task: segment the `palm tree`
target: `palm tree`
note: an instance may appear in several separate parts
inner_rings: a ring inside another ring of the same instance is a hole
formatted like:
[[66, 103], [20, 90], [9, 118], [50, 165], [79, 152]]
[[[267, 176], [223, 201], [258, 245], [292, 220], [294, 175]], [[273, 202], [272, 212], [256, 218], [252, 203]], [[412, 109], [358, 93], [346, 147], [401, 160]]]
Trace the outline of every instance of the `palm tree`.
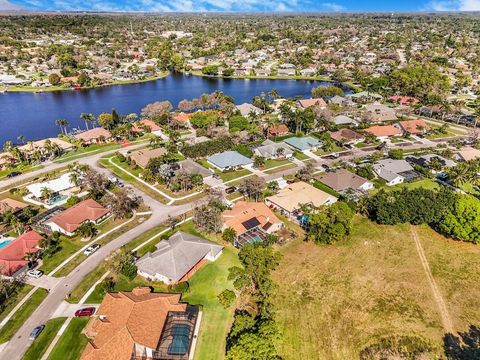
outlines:
[[10, 152], [12, 150], [13, 146], [12, 141], [6, 141], [3, 146], [3, 150], [6, 152]]
[[67, 127], [69, 124], [67, 120], [65, 119], [57, 119], [56, 121], [56, 125], [60, 127], [61, 129], [62, 134], [67, 135]]
[[41, 198], [44, 199], [48, 199], [53, 195], [53, 191], [49, 188], [47, 187], [43, 187], [41, 190]]
[[97, 229], [93, 223], [88, 221], [89, 222], [85, 222], [78, 227], [77, 232], [78, 234], [84, 238], [91, 238], [96, 235], [98, 230]]
[[86, 128], [87, 131], [89, 129], [88, 125], [89, 121], [93, 125], [94, 118], [93, 114], [89, 113], [90, 114], [85, 113], [81, 113], [80, 118], [84, 120]]
[[279, 95], [278, 91], [274, 88], [272, 89], [268, 92], [268, 96], [273, 100], [275, 100], [281, 96]]
[[17, 140], [21, 141], [23, 145], [24, 143], [25, 145], [25, 136], [23, 135], [19, 135], [17, 138]]

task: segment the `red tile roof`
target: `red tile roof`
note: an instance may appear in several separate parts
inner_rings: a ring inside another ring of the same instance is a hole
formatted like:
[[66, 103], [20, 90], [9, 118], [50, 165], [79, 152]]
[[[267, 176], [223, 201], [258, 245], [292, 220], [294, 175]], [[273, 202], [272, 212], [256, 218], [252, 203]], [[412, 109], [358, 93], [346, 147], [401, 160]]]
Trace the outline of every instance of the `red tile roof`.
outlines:
[[75, 138], [83, 140], [86, 142], [99, 139], [99, 138], [103, 136], [106, 140], [112, 137], [111, 133], [107, 130], [101, 127], [97, 127], [77, 134], [76, 133]]
[[401, 121], [399, 122], [403, 130], [411, 134], [422, 134], [426, 131], [430, 129], [430, 128], [423, 119], [415, 119], [413, 120], [409, 120]]
[[135, 124], [134, 125], [132, 129], [133, 132], [143, 132], [144, 130], [139, 124], [149, 128], [152, 132], [156, 131], [160, 131], [161, 129], [156, 123], [151, 120], [148, 119], [144, 119]]
[[280, 136], [285, 135], [289, 133], [289, 131], [288, 127], [284, 124], [281, 124], [277, 126], [273, 126], [269, 127], [268, 131], [271, 136]]
[[306, 108], [314, 106], [326, 107], [327, 105], [324, 99], [322, 98], [313, 98], [311, 99], [305, 99], [299, 100], [299, 103], [301, 107]]
[[392, 136], [401, 135], [402, 131], [398, 128], [392, 125], [386, 125], [384, 126], [373, 126], [366, 129], [365, 130], [365, 131], [370, 133], [377, 137], [383, 137], [388, 136], [386, 137]]
[[0, 260], [1, 274], [10, 276], [28, 263], [25, 259], [25, 255], [28, 253], [36, 253], [38, 250], [38, 243], [43, 237], [34, 231], [30, 231], [21, 235], [11, 242], [11, 243], [0, 249]]
[[95, 222], [110, 212], [105, 208], [92, 199], [87, 199], [60, 213], [52, 217], [48, 222], [52, 222], [59, 226], [67, 232], [72, 233], [83, 223], [86, 221], [93, 221]]

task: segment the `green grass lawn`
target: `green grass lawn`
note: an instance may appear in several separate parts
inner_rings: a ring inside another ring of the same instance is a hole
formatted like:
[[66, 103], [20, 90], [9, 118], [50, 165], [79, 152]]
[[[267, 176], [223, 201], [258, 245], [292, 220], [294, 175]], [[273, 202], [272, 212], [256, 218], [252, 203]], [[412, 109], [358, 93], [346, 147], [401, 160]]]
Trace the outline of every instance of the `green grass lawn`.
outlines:
[[48, 257], [44, 256], [42, 265], [39, 269], [43, 271], [46, 274], [50, 273], [54, 269], [59, 265], [66, 259], [80, 249], [85, 244], [81, 242], [77, 237], [69, 238], [65, 236], [61, 236], [60, 246], [60, 250]]
[[45, 166], [41, 165], [32, 165], [20, 164], [12, 168], [6, 169], [0, 171], [0, 180], [1, 180], [5, 179], [7, 175], [15, 171], [21, 172], [22, 174], [41, 169]]
[[480, 196], [480, 187], [478, 186], [476, 186], [470, 183], [465, 183], [460, 186], [460, 189], [466, 192], [467, 193], [478, 196], [479, 194]]
[[346, 150], [345, 149], [335, 143], [333, 143], [332, 149], [328, 150], [330, 151], [325, 151], [325, 150], [321, 148], [314, 152], [315, 155], [321, 156], [334, 153], [340, 152], [344, 150]]
[[[112, 171], [116, 176], [124, 181], [129, 183], [146, 193], [158, 201], [162, 203], [167, 203], [169, 200], [151, 188], [140, 182], [129, 174], [116, 167], [109, 162], [108, 158], [103, 158], [98, 162], [104, 167]], [[126, 164], [113, 160], [113, 162], [126, 169]]]
[[45, 289], [39, 288], [32, 295], [17, 311], [10, 319], [0, 330], [0, 344], [10, 340], [16, 332], [33, 312], [41, 303], [44, 300], [48, 293]]
[[93, 144], [86, 147], [79, 147], [78, 149], [70, 151], [61, 155], [61, 156], [55, 159], [54, 162], [60, 163], [73, 160], [77, 158], [81, 158], [85, 155], [90, 155], [97, 154], [103, 152], [121, 148], [121, 145], [114, 143], [108, 143], [106, 144]]
[[405, 188], [410, 190], [412, 189], [423, 188], [431, 190], [436, 189], [440, 189], [441, 185], [432, 179], [426, 178], [424, 178], [419, 180], [411, 182], [404, 183], [393, 186], [385, 186], [386, 191], [387, 190], [396, 190]]
[[233, 180], [238, 178], [244, 176], [251, 174], [251, 173], [249, 170], [245, 169], [241, 169], [239, 170], [226, 172], [222, 172], [218, 173], [219, 176], [223, 182], [225, 182]]
[[266, 170], [270, 169], [271, 168], [280, 166], [285, 165], [291, 163], [289, 160], [285, 159], [266, 159], [265, 162], [263, 169]]
[[264, 171], [265, 174], [274, 174], [285, 170], [290, 169], [297, 167], [297, 164], [293, 163], [294, 162], [289, 162], [289, 164], [287, 164], [281, 167], [268, 170]]
[[84, 328], [87, 324], [90, 318], [73, 318], [60, 338], [53, 350], [49, 355], [48, 360], [78, 360], [80, 357], [82, 352], [88, 341], [88, 339], [85, 335], [81, 333]]
[[26, 284], [22, 283], [18, 283], [15, 293], [10, 295], [3, 303], [1, 308], [0, 315], [0, 321], [4, 319], [12, 310], [31, 290], [33, 286]]
[[299, 151], [295, 151], [293, 155], [295, 158], [301, 161], [308, 160], [311, 158], [305, 154], [304, 153]]
[[46, 351], [48, 347], [53, 340], [66, 319], [67, 318], [64, 317], [52, 319], [46, 322], [45, 327], [41, 334], [32, 343], [21, 360], [37, 360], [41, 358]]

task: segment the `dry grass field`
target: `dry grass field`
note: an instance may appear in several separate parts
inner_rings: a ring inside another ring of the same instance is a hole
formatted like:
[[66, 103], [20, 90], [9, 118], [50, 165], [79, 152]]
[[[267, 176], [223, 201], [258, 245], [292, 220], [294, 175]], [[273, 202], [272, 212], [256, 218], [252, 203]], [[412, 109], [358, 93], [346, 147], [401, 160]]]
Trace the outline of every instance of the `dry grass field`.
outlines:
[[[431, 351], [427, 358], [444, 358], [443, 339], [445, 332], [439, 310], [416, 248], [409, 225], [381, 226], [357, 216], [352, 235], [341, 243], [331, 246], [320, 246], [298, 240], [282, 247], [283, 260], [273, 277], [279, 286], [274, 301], [277, 307], [277, 319], [283, 333], [283, 340], [279, 346], [281, 355], [286, 359], [358, 359], [361, 350], [383, 338], [410, 336], [422, 339], [430, 345]], [[480, 265], [479, 248], [473, 245], [447, 240], [426, 226], [421, 226], [416, 229], [435, 280], [449, 312], [455, 331], [466, 331], [469, 325], [480, 325], [480, 310], [477, 303], [480, 293]]]

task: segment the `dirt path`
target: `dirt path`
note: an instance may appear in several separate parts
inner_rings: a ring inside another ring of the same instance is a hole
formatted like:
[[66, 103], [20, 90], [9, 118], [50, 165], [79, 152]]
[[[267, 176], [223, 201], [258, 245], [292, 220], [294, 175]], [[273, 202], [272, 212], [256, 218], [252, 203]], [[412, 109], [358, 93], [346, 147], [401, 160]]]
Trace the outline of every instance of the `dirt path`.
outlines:
[[443, 327], [444, 327], [446, 333], [454, 334], [453, 326], [450, 315], [443, 297], [437, 285], [433, 276], [427, 259], [425, 255], [424, 250], [421, 243], [415, 228], [412, 225], [411, 229], [411, 233], [415, 243], [418, 254], [426, 275], [432, 291], [432, 294], [438, 306], [438, 309], [440, 313]]

